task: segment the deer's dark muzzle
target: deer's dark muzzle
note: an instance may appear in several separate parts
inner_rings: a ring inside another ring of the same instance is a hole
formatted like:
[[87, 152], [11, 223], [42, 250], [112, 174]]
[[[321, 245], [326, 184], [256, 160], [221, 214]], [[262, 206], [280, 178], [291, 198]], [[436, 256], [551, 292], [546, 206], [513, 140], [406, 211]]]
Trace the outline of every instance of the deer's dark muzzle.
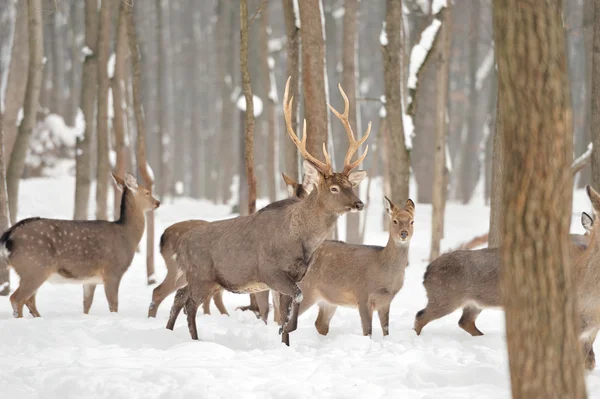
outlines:
[[402, 239], [406, 239], [408, 237], [408, 233], [405, 229], [404, 231], [401, 231], [400, 235]]
[[363, 202], [359, 200], [360, 201], [356, 201], [354, 204], [356, 210], [361, 211], [364, 207], [364, 206]]

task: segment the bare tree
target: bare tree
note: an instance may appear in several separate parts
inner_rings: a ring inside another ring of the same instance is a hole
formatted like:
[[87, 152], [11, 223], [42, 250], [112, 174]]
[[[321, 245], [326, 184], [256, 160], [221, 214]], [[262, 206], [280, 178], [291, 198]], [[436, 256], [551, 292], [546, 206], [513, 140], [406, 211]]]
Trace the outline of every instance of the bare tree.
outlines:
[[168, 44], [169, 40], [168, 13], [168, 7], [164, 7], [163, 0], [156, 0], [156, 6], [158, 17], [157, 33], [158, 39], [157, 76], [157, 91], [159, 108], [157, 118], [158, 134], [160, 158], [159, 181], [157, 188], [158, 194], [161, 199], [170, 192], [172, 185], [172, 176], [170, 155], [171, 151], [171, 133], [168, 128], [168, 123], [169, 115], [168, 111], [170, 95], [168, 95], [170, 83], [169, 74], [170, 70], [168, 66], [169, 61]]
[[430, 253], [430, 261], [432, 261], [440, 255], [440, 242], [443, 237], [444, 218], [445, 206], [447, 191], [445, 175], [446, 173], [446, 161], [445, 154], [446, 150], [448, 87], [450, 44], [450, 36], [452, 20], [451, 15], [451, 7], [450, 3], [444, 13], [444, 18], [437, 39], [437, 82], [435, 132], [434, 151], [434, 175], [432, 191], [432, 237]]
[[503, 133], [501, 117], [500, 102], [498, 101], [496, 105], [496, 115], [493, 142], [491, 192], [490, 199], [490, 215], [488, 248], [495, 248], [500, 247], [502, 242], [502, 235], [500, 231], [500, 226], [501, 220], [505, 212], [503, 210], [504, 205], [502, 200], [503, 190], [502, 183], [504, 179], [504, 154]]
[[593, 37], [592, 72], [591, 81], [592, 85], [591, 90], [591, 127], [592, 139], [594, 150], [592, 153], [591, 165], [592, 169], [592, 184], [596, 189], [600, 188], [600, 0], [593, 0], [594, 8]]
[[[154, 185], [154, 180], [153, 175], [149, 167], [146, 155], [146, 133], [142, 103], [142, 96], [141, 56], [138, 43], [136, 28], [133, 15], [133, 6], [125, 2], [125, 13], [127, 21], [127, 30], [132, 66], [132, 92], [133, 102], [137, 131], [137, 150], [136, 148], [138, 169], [143, 181], [143, 184], [151, 193]], [[146, 215], [147, 235], [146, 251], [147, 281], [149, 285], [155, 283], [154, 268], [154, 213], [149, 211]]]
[[11, 219], [12, 223], [16, 222], [18, 211], [19, 184], [24, 168], [30, 137], [35, 124], [42, 79], [43, 61], [44, 50], [43, 45], [43, 35], [41, 9], [41, 0], [28, 0], [28, 24], [29, 46], [29, 64], [27, 82], [23, 111], [23, 119], [19, 127], [15, 143], [7, 170], [7, 186]]
[[402, 203], [408, 199], [409, 191], [410, 163], [410, 155], [405, 143], [400, 85], [401, 79], [401, 58], [402, 44], [401, 40], [402, 22], [402, 0], [386, 0], [386, 16], [385, 21], [386, 25], [387, 45], [383, 46], [383, 58], [386, 104], [387, 132], [390, 144], [386, 146], [389, 162], [393, 167], [389, 167], [391, 198], [398, 203]]
[[92, 173], [92, 144], [94, 140], [95, 126], [95, 102], [97, 90], [97, 53], [96, 55], [98, 32], [98, 0], [85, 0], [85, 46], [83, 67], [80, 105], [85, 121], [85, 129], [83, 137], [77, 137], [76, 154], [76, 176], [75, 199], [74, 219], [88, 219], [88, 210]]
[[[298, 88], [300, 52], [300, 27], [296, 25], [297, 16], [294, 9], [294, 0], [282, 0], [285, 24], [287, 45], [287, 58], [286, 75], [291, 78], [290, 83], [290, 96], [298, 99]], [[297, 150], [294, 144], [291, 140], [284, 140], [285, 156], [285, 170], [288, 175], [298, 179], [299, 175]], [[298, 121], [297, 108], [298, 100], [292, 104], [292, 128], [296, 131]]]
[[[3, 113], [0, 106], [0, 231], [5, 232], [10, 226], [8, 203], [8, 198], [6, 186], [5, 163], [4, 142]], [[0, 296], [7, 296], [10, 292], [10, 278], [9, 267], [0, 269]], [[0, 80], [3, 76], [2, 65], [0, 65]], [[0, 105], [4, 102], [4, 97], [3, 99], [0, 92]]]
[[502, 248], [503, 268], [501, 287], [506, 319], [506, 331], [513, 398], [553, 397], [586, 398], [581, 354], [578, 343], [579, 321], [575, 304], [575, 286], [569, 263], [568, 235], [571, 215], [572, 177], [570, 166], [572, 155], [572, 128], [561, 2], [509, 0], [494, 3], [494, 24], [497, 49], [500, 115], [505, 153], [504, 162], [503, 201], [506, 211], [502, 216], [501, 230], [504, 239]]

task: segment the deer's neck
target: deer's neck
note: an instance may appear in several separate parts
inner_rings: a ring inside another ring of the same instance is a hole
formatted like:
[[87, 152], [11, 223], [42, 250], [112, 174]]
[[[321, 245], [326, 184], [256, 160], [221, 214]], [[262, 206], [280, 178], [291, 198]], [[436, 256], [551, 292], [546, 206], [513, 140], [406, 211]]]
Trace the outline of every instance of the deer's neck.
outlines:
[[122, 197], [120, 209], [120, 218], [115, 222], [120, 228], [124, 230], [125, 235], [132, 245], [137, 246], [142, 237], [145, 226], [145, 216], [143, 211], [136, 205], [133, 193], [127, 188], [125, 188]]
[[298, 203], [298, 210], [295, 223], [302, 229], [301, 235], [308, 244], [313, 252], [329, 235], [339, 215], [335, 212], [328, 210], [323, 202], [320, 198], [316, 190], [312, 190], [314, 191], [305, 199]]
[[409, 243], [402, 244], [395, 241], [390, 234], [387, 245], [384, 248], [382, 252], [383, 264], [387, 265], [393, 268], [400, 268], [404, 269], [408, 262]]

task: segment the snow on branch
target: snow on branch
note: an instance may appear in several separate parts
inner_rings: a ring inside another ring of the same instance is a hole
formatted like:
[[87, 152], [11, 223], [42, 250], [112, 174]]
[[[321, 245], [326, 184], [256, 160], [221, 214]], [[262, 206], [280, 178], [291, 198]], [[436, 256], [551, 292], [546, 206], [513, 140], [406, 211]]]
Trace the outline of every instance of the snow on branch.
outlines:
[[590, 163], [593, 150], [593, 143], [590, 142], [587, 148], [587, 150], [572, 163], [571, 168], [572, 174], [574, 175], [576, 174]]

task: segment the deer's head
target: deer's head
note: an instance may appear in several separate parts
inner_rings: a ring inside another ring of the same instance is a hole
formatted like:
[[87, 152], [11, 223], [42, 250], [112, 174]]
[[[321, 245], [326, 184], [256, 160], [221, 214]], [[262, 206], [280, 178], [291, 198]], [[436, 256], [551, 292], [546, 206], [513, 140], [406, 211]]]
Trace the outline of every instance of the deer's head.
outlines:
[[308, 192], [316, 190], [321, 202], [326, 209], [341, 214], [348, 212], [356, 212], [362, 210], [364, 206], [363, 202], [358, 198], [353, 189], [367, 176], [367, 172], [362, 170], [351, 171], [359, 166], [366, 156], [368, 149], [368, 144], [363, 154], [355, 161], [351, 162], [353, 156], [370, 135], [371, 125], [370, 122], [365, 133], [360, 140], [356, 140], [348, 119], [349, 107], [349, 101], [340, 85], [339, 89], [345, 101], [345, 109], [342, 115], [329, 105], [333, 113], [340, 119], [344, 126], [350, 143], [344, 162], [344, 170], [340, 173], [333, 172], [331, 159], [323, 142], [324, 163], [312, 155], [306, 150], [306, 121], [304, 122], [302, 140], [298, 138], [292, 127], [291, 117], [293, 97], [289, 99], [289, 85], [290, 79], [287, 80], [284, 96], [284, 115], [288, 134], [297, 147], [304, 158], [304, 174], [303, 188]]
[[160, 206], [160, 202], [152, 196], [150, 191], [146, 188], [138, 184], [137, 180], [131, 173], [127, 173], [124, 179], [112, 174], [114, 180], [118, 188], [123, 192], [127, 189], [131, 199], [133, 199], [136, 208], [141, 209], [144, 213], [156, 209]]
[[292, 178], [282, 173], [282, 176], [287, 188], [289, 198], [296, 197], [300, 199], [304, 199], [309, 193], [308, 191], [304, 189], [303, 184], [297, 182]]
[[415, 203], [410, 199], [408, 199], [403, 209], [397, 206], [385, 196], [385, 208], [390, 220], [390, 228], [389, 226], [390, 235], [394, 241], [399, 244], [408, 244], [413, 236], [414, 228], [414, 217]]

